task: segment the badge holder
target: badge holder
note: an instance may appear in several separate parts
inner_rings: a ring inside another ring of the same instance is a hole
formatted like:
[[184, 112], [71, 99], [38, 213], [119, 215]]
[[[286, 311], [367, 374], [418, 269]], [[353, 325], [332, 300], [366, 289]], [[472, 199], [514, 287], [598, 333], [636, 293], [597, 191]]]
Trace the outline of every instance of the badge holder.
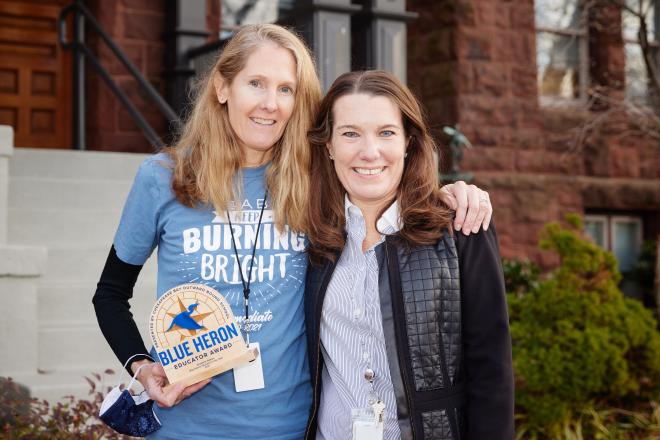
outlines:
[[352, 440], [382, 440], [384, 433], [384, 412], [385, 406], [382, 401], [378, 401], [366, 408], [352, 409], [351, 413], [352, 419]]
[[[250, 391], [265, 388], [262, 361], [262, 356], [260, 355], [253, 360], [240, 366], [234, 367], [234, 380], [236, 392]], [[248, 342], [248, 348], [251, 350], [255, 350], [261, 354], [259, 342]]]
[[385, 404], [375, 395], [373, 382], [375, 375], [374, 371], [369, 368], [365, 372], [365, 379], [370, 383], [371, 389], [369, 396], [369, 406], [362, 408], [355, 408], [351, 410], [352, 430], [352, 440], [382, 440], [384, 436], [385, 408]]
[[[248, 362], [234, 368], [234, 380], [236, 392], [240, 392], [263, 389], [265, 386], [262, 361], [262, 356], [258, 356]], [[259, 353], [260, 349], [259, 342], [250, 343], [250, 331], [249, 308], [250, 286], [255, 258], [255, 254], [265, 206], [268, 195], [268, 190], [266, 190], [263, 198], [264, 202], [262, 205], [257, 226], [257, 230], [252, 251], [252, 256], [247, 278], [243, 276], [243, 271], [239, 270], [241, 281], [243, 288], [245, 315], [245, 323], [244, 327], [247, 340], [247, 348], [252, 351]], [[231, 235], [234, 250], [237, 261], [240, 261], [230, 213], [227, 211], [227, 218]]]

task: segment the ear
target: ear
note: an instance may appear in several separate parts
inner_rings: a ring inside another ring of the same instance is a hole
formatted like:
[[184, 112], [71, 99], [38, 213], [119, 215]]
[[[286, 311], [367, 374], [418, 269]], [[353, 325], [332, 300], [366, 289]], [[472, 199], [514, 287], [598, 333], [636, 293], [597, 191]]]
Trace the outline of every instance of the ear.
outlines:
[[333, 149], [332, 145], [328, 142], [327, 144], [326, 142], [326, 147], [330, 160], [334, 160]]
[[225, 104], [227, 101], [227, 83], [218, 71], [214, 72], [213, 80], [217, 98], [220, 104]]

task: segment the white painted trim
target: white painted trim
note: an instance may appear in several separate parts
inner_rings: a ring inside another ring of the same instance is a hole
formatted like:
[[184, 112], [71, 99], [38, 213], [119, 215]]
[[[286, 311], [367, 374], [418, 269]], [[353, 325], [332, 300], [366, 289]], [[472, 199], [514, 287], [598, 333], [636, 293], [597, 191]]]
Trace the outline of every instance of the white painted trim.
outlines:
[[587, 221], [594, 222], [598, 222], [603, 223], [603, 249], [610, 250], [610, 232], [608, 217], [607, 215], [584, 215], [585, 224]]
[[638, 246], [636, 250], [636, 258], [641, 253], [643, 241], [643, 223], [641, 218], [636, 216], [610, 216], [610, 223], [611, 247], [612, 253], [616, 247], [616, 236], [614, 233], [615, 225], [618, 223], [632, 223], [638, 225], [637, 232], [637, 242]]

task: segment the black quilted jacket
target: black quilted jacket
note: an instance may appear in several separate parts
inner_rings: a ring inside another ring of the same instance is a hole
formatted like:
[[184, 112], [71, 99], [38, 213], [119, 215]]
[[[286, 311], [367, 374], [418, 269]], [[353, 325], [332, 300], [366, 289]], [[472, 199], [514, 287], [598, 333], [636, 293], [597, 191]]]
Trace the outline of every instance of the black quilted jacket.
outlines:
[[[408, 251], [398, 245], [395, 237], [390, 236], [375, 249], [379, 264], [379, 286], [382, 317], [391, 375], [397, 400], [397, 415], [403, 439], [456, 440], [460, 439], [509, 440], [514, 438], [513, 407], [513, 381], [510, 339], [502, 273], [495, 229], [491, 229], [467, 237], [459, 233], [452, 237], [447, 234], [434, 246], [421, 246]], [[305, 305], [308, 344], [314, 399], [305, 439], [314, 439], [321, 391], [321, 375], [323, 364], [319, 330], [323, 300], [334, 269], [334, 263], [328, 262], [321, 266], [310, 265], [307, 276]]]

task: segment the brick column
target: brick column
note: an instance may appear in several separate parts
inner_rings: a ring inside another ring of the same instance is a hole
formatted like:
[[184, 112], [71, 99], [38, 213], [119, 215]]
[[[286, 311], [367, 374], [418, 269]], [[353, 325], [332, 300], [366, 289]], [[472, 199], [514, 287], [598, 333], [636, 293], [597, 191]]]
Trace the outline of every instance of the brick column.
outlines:
[[538, 232], [544, 223], [557, 218], [561, 210], [580, 207], [580, 195], [561, 179], [548, 177], [544, 174], [576, 174], [576, 162], [561, 160], [561, 153], [547, 148], [538, 101], [536, 77], [536, 51], [533, 0], [513, 2], [502, 0], [409, 0], [407, 9], [419, 13], [420, 17], [409, 25], [408, 49], [409, 53], [408, 75], [410, 85], [421, 99], [428, 112], [433, 133], [440, 144], [445, 145], [449, 139], [440, 132], [442, 125], [459, 124], [474, 146], [464, 154], [461, 170], [475, 173], [474, 183], [489, 191], [495, 208], [494, 219], [497, 224], [503, 256], [532, 258], [546, 265], [553, 262], [537, 250]]

